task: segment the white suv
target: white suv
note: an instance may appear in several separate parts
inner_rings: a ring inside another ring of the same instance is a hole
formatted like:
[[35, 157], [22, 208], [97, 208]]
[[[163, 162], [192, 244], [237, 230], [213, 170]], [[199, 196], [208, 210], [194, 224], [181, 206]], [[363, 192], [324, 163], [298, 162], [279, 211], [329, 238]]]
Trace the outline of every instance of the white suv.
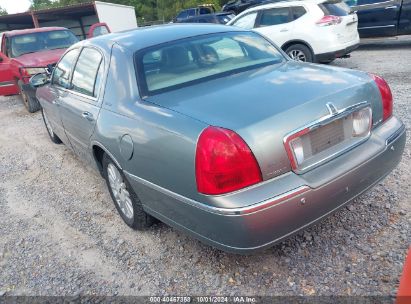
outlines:
[[343, 2], [332, 0], [308, 0], [304, 1], [285, 1], [252, 7], [237, 16], [226, 24], [254, 30], [264, 35], [280, 47], [293, 59], [299, 61], [316, 62], [327, 63], [332, 61], [336, 58], [343, 57], [358, 47], [359, 41], [359, 37], [357, 28], [358, 18], [355, 13], [350, 13], [349, 7]]

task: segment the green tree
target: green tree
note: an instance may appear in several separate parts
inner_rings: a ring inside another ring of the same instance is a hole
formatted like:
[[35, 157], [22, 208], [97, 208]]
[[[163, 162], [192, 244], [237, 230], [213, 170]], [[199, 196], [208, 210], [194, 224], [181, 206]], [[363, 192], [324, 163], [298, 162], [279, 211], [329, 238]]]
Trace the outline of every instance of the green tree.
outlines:
[[5, 9], [0, 6], [0, 16], [3, 15], [7, 15], [8, 13]]

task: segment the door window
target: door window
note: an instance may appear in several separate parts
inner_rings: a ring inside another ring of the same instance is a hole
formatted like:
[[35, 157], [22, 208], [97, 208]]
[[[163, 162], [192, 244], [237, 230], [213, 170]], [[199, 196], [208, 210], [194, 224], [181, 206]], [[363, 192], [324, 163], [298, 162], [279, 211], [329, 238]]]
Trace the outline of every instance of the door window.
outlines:
[[301, 6], [296, 6], [298, 7], [293, 7], [292, 10], [293, 14], [292, 12], [292, 18], [293, 16], [292, 20], [296, 20], [303, 16], [306, 12], [305, 8]]
[[237, 26], [246, 29], [250, 29], [254, 28], [255, 24], [255, 21], [257, 14], [256, 12], [245, 15], [233, 23], [234, 26]]
[[67, 88], [69, 87], [72, 70], [74, 63], [78, 55], [79, 51], [79, 49], [73, 49], [66, 53], [55, 68], [54, 67], [52, 79], [52, 84], [63, 87], [63, 88]]
[[260, 27], [278, 25], [290, 22], [290, 18], [289, 17], [290, 13], [290, 9], [288, 8], [276, 8], [272, 9], [268, 9], [261, 12], [261, 16], [260, 18], [259, 25]]
[[78, 60], [74, 70], [72, 82], [72, 89], [75, 91], [88, 96], [95, 97], [97, 96], [99, 86], [101, 79], [102, 69], [100, 68], [102, 61], [102, 56], [99, 51], [91, 48], [84, 48], [81, 53]]

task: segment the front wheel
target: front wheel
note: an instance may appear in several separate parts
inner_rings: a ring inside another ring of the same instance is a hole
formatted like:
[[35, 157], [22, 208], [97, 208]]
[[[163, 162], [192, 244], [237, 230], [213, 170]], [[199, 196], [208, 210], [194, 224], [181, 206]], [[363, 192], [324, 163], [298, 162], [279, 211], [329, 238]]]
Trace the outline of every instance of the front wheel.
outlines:
[[138, 230], [143, 230], [151, 226], [155, 221], [155, 219], [144, 211], [142, 204], [138, 197], [118, 167], [107, 154], [104, 154], [103, 159], [103, 172], [111, 197], [115, 203], [115, 207], [126, 224], [132, 228]]
[[23, 83], [20, 79], [18, 82], [18, 85], [20, 92], [21, 97], [25, 106], [28, 111], [28, 112], [33, 113], [39, 110], [40, 110], [41, 107], [39, 102], [38, 101], [35, 97], [32, 97], [24, 90]]
[[302, 44], [295, 44], [290, 46], [285, 50], [285, 51], [290, 58], [296, 61], [303, 62], [313, 62], [313, 56], [309, 48], [306, 46]]

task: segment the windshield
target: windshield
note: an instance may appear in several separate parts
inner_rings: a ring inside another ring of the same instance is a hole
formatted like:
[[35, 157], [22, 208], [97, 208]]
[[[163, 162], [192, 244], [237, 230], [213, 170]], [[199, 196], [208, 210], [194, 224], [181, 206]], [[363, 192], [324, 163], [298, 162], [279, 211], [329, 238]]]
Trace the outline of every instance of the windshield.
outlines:
[[137, 54], [137, 62], [139, 82], [143, 95], [152, 95], [220, 77], [282, 62], [286, 59], [273, 45], [256, 33], [250, 32], [227, 32], [189, 38], [143, 50]]
[[39, 32], [21, 35], [10, 37], [9, 52], [10, 57], [18, 57], [25, 54], [37, 52], [45, 50], [60, 49], [64, 49], [79, 41], [76, 37], [71, 31], [67, 30], [59, 30], [55, 31]]

